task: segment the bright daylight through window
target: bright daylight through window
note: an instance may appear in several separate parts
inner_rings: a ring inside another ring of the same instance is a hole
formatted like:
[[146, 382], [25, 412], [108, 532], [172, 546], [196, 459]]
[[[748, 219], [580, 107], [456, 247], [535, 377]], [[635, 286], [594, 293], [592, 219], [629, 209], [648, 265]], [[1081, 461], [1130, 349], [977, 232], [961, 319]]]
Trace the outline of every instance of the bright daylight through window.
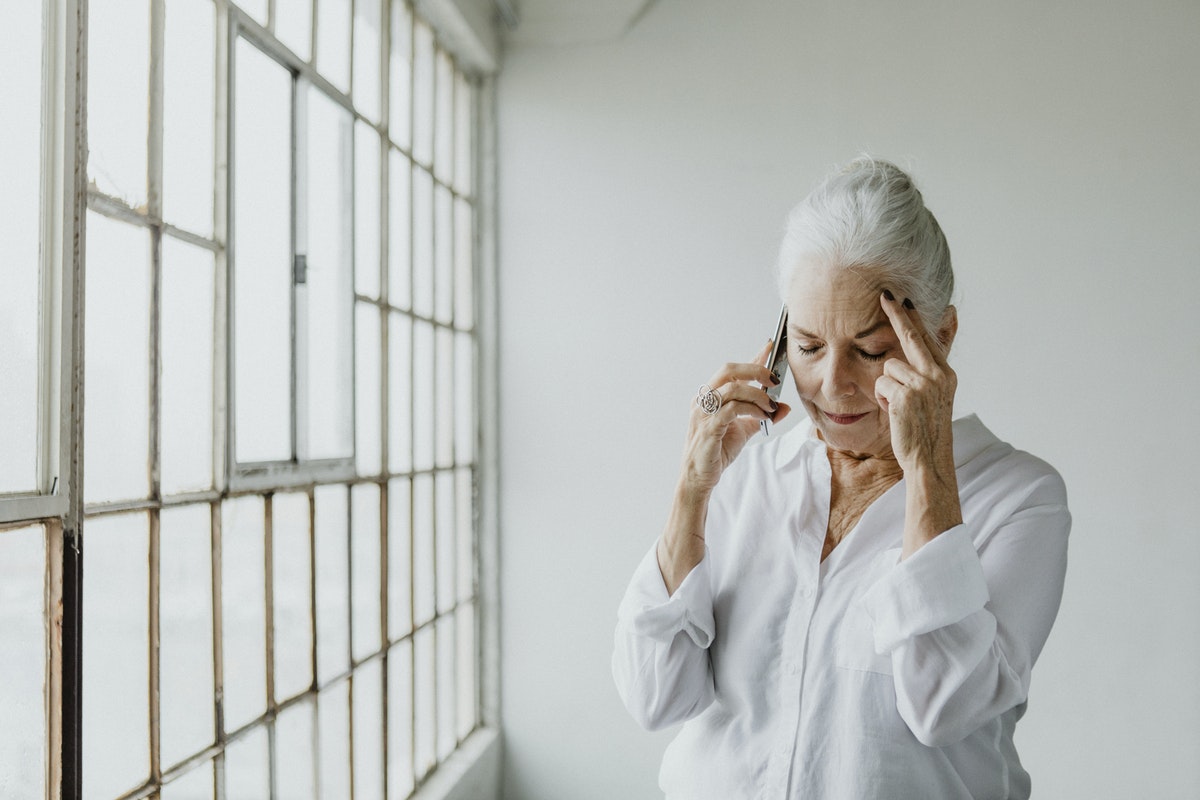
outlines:
[[[83, 796], [91, 798], [407, 798], [480, 726], [478, 546], [479, 427], [475, 180], [477, 83], [405, 0], [51, 0], [14, 4], [0, 30], [6, 121], [0, 132], [5, 194], [0, 203], [4, 266], [0, 273], [0, 369], [6, 377], [0, 407], [0, 607], [6, 681], [0, 689], [0, 794], [31, 798], [57, 795], [56, 720], [81, 734]], [[59, 290], [51, 264], [54, 210], [45, 107], [55, 91], [42, 23], [85, 9], [87, 146], [82, 348], [54, 333]], [[67, 512], [25, 513], [27, 499], [56, 496], [58, 364], [64, 352], [82, 375], [81, 483], [82, 601], [81, 709], [61, 708], [53, 698], [47, 611], [64, 581], [50, 566]]]

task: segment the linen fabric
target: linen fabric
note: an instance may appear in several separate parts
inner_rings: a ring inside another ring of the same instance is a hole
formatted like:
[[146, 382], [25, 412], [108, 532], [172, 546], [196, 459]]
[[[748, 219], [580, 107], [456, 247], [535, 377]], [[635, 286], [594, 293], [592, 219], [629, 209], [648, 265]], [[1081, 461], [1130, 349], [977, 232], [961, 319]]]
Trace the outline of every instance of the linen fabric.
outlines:
[[820, 557], [828, 523], [831, 471], [826, 450], [809, 420], [761, 445], [750, 445], [726, 471], [709, 501], [705, 556], [669, 597], [652, 547], [635, 571], [619, 610], [612, 669], [619, 692], [631, 715], [647, 730], [685, 723], [666, 751], [658, 780], [668, 800], [734, 800], [738, 798], [817, 798], [821, 800], [1029, 798], [1031, 783], [1013, 745], [1014, 727], [1025, 711], [1032, 668], [1054, 623], [1063, 590], [1070, 520], [1064, 484], [1052, 466], [997, 439], [974, 415], [953, 423], [954, 454], [964, 521], [900, 561], [905, 502], [903, 479], [875, 501], [823, 563]]

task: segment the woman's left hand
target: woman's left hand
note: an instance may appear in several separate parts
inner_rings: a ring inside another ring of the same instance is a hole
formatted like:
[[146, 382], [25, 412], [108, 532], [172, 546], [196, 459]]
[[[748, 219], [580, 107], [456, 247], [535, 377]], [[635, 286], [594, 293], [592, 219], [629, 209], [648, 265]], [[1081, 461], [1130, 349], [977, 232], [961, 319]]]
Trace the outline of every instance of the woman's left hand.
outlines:
[[[910, 302], [902, 303], [885, 295], [880, 300], [901, 345], [906, 360], [891, 358], [885, 362], [883, 373], [875, 382], [875, 398], [888, 415], [893, 452], [904, 472], [906, 485], [906, 508], [901, 559], [907, 558], [938, 535], [963, 523], [953, 453], [952, 415], [957, 376], [945, 359], [947, 349], [927, 329]], [[955, 318], [953, 309], [948, 309], [944, 336], [953, 337]]]
[[881, 304], [899, 340], [905, 359], [891, 358], [884, 363], [883, 374], [875, 382], [875, 399], [888, 415], [893, 453], [906, 473], [918, 468], [953, 469], [952, 417], [957, 378], [947, 361], [945, 348], [927, 329], [918, 312], [886, 294], [881, 297]]

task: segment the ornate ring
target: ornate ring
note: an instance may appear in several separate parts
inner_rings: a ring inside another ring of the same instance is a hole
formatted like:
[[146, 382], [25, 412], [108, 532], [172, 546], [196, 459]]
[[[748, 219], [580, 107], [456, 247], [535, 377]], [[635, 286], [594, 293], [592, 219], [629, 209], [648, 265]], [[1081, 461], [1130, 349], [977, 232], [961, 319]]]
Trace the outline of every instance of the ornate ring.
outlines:
[[706, 414], [711, 416], [717, 412], [721, 407], [723, 400], [721, 394], [705, 383], [699, 388], [695, 402], [701, 409]]

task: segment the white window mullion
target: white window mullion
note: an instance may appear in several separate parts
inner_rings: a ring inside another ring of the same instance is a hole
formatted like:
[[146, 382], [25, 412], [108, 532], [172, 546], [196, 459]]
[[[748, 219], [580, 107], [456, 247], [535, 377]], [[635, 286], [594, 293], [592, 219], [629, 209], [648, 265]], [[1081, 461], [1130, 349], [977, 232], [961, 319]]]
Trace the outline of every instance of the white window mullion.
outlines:
[[230, 162], [230, 144], [233, 130], [232, 107], [233, 65], [235, 34], [227, 6], [217, 3], [215, 26], [214, 106], [215, 110], [214, 167], [214, 201], [213, 230], [218, 249], [216, 254], [213, 343], [213, 487], [220, 492], [228, 488], [233, 470], [233, 416], [230, 412], [232, 397], [232, 374], [230, 324], [232, 316], [230, 305], [228, 249], [232, 224], [230, 196], [232, 189]]
[[302, 77], [293, 81], [292, 146], [293, 179], [292, 190], [293, 233], [292, 338], [292, 459], [298, 461], [305, 458], [308, 452], [307, 432], [309, 411], [307, 393], [301, 390], [307, 385], [308, 374], [308, 302], [306, 282], [301, 280], [307, 271], [308, 245], [308, 169], [309, 149], [308, 132], [310, 83]]

